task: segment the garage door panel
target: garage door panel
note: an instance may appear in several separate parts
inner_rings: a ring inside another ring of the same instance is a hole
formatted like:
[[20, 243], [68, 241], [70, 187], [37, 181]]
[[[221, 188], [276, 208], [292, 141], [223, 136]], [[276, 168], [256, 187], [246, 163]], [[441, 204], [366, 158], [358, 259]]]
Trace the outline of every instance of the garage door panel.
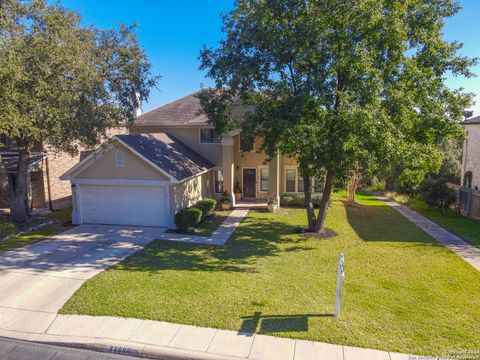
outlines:
[[81, 190], [81, 203], [83, 219], [83, 223], [113, 224], [124, 225], [159, 226], [167, 226], [167, 220], [168, 208], [166, 192], [166, 187], [113, 186], [104, 186], [82, 185]]

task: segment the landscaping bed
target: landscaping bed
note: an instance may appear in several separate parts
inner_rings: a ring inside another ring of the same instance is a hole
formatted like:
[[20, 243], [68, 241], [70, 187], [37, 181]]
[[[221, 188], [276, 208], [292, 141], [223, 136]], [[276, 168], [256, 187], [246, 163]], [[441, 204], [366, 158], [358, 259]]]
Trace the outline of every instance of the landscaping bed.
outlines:
[[[71, 218], [71, 209], [64, 209], [66, 210], [56, 211], [44, 217], [33, 217], [27, 226], [23, 229], [10, 222], [6, 216], [2, 216], [0, 219], [0, 253], [16, 249], [17, 248], [32, 244], [39, 241], [44, 240], [55, 234], [68, 230], [71, 226], [70, 222]], [[18, 234], [24, 232], [28, 228], [34, 227], [44, 223], [48, 223], [47, 225], [32, 231], [22, 234]]]
[[177, 230], [171, 229], [167, 230], [167, 232], [176, 233], [186, 233], [195, 235], [199, 236], [203, 236], [207, 237], [212, 235], [217, 228], [223, 223], [230, 214], [232, 210], [223, 210], [219, 209], [214, 211], [214, 213], [206, 217], [201, 223], [196, 226], [194, 231], [181, 232]]
[[[63, 307], [61, 313], [118, 316], [157, 320], [311, 340], [414, 354], [442, 355], [451, 350], [480, 348], [478, 333], [480, 326], [480, 272], [427, 235], [383, 202], [365, 194], [359, 194], [359, 206], [346, 206], [337, 195], [328, 214], [326, 226], [338, 234], [330, 239], [305, 238], [297, 230], [306, 223], [305, 209], [281, 208], [275, 213], [251, 210], [225, 246], [219, 247], [157, 240], [138, 253], [86, 282]], [[344, 301], [340, 318], [333, 317], [338, 258], [342, 251], [345, 255]]]

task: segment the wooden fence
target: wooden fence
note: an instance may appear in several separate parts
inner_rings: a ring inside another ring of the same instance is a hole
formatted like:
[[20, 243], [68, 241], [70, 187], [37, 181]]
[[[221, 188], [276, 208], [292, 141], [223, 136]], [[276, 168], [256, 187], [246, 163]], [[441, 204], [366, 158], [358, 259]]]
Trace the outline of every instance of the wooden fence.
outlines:
[[458, 188], [458, 207], [461, 214], [465, 216], [480, 220], [480, 192], [475, 190], [463, 187]]

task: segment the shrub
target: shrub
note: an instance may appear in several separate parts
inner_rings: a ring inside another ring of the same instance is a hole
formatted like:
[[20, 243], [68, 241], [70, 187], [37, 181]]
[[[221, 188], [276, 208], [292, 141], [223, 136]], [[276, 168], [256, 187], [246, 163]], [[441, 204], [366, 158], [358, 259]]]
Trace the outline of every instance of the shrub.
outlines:
[[291, 205], [292, 200], [293, 202], [293, 197], [288, 195], [285, 195], [281, 196], [281, 205]]
[[302, 194], [297, 194], [299, 195], [295, 195], [293, 201], [292, 205], [297, 206], [304, 206], [305, 204], [305, 196]]
[[398, 180], [399, 188], [400, 192], [401, 192], [413, 197], [417, 191], [419, 186], [425, 178], [425, 172], [422, 170], [415, 170], [405, 169], [399, 177]]
[[446, 210], [456, 203], [457, 199], [455, 190], [448, 186], [447, 179], [442, 178], [437, 180], [427, 180], [423, 182], [419, 188], [420, 192], [420, 198], [425, 201], [429, 207], [434, 208], [438, 208], [443, 215]]
[[216, 199], [206, 198], [205, 199], [198, 201], [193, 207], [200, 209], [202, 212], [202, 219], [206, 217], [210, 214], [211, 214], [214, 209], [216, 205]]
[[315, 206], [319, 206], [322, 198], [322, 195], [320, 194], [313, 194], [312, 197], [312, 201]]
[[186, 208], [178, 212], [175, 216], [174, 220], [177, 227], [180, 231], [186, 231], [192, 229], [201, 221], [202, 217], [202, 212], [199, 208], [191, 207], [190, 208]]

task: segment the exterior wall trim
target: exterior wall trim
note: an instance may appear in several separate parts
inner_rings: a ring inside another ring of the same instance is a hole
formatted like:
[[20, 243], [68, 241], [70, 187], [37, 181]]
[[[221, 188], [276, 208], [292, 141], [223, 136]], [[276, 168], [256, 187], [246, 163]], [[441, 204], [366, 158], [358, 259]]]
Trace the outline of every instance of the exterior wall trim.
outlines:
[[171, 184], [171, 181], [161, 180], [144, 180], [140, 179], [136, 180], [126, 179], [102, 179], [92, 178], [88, 179], [82, 178], [76, 178], [72, 180], [72, 184], [79, 185], [103, 185], [108, 186], [108, 185], [131, 186], [156, 187], [163, 186], [167, 186]]

